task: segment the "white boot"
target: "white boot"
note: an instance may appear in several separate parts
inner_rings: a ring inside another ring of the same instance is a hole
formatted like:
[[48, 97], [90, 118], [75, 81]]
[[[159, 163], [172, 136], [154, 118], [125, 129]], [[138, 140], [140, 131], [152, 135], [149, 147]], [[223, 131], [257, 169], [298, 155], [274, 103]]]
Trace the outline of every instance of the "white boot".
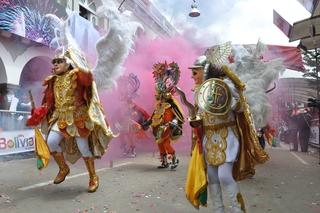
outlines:
[[222, 193], [220, 184], [209, 184], [210, 195], [212, 199], [213, 205], [213, 212], [216, 213], [225, 213], [224, 206], [222, 199]]
[[227, 187], [228, 194], [230, 198], [231, 204], [231, 208], [230, 213], [246, 213], [245, 206], [243, 198], [241, 194], [238, 190], [231, 190], [231, 189]]

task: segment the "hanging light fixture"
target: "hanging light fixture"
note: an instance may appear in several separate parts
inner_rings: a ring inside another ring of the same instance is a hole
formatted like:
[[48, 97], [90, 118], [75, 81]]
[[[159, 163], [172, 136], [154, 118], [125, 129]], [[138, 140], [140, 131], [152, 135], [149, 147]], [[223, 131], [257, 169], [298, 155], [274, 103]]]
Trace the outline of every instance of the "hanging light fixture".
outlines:
[[200, 16], [200, 12], [197, 7], [197, 5], [195, 1], [196, 0], [193, 0], [193, 4], [191, 6], [191, 12], [189, 14], [190, 17], [196, 17]]

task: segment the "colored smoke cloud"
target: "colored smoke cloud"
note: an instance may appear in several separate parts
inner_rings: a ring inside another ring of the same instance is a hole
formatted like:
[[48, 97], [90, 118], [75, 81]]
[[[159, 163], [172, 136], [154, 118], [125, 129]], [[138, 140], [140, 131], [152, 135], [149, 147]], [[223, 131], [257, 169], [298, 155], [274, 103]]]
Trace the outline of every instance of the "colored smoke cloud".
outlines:
[[[186, 94], [190, 102], [193, 102], [193, 94], [191, 90], [194, 84], [191, 78], [191, 73], [188, 68], [201, 53], [201, 49], [194, 46], [186, 39], [182, 36], [178, 36], [170, 38], [158, 38], [151, 40], [144, 36], [142, 36], [136, 40], [134, 50], [129, 56], [124, 64], [125, 74], [126, 75], [133, 73], [140, 79], [140, 87], [138, 93], [138, 97], [133, 100], [150, 114], [153, 112], [155, 104], [155, 89], [154, 80], [152, 74], [152, 68], [153, 64], [166, 61], [169, 63], [173, 61], [177, 62], [180, 68], [181, 74], [178, 85]], [[124, 109], [127, 105], [119, 100], [119, 95], [116, 89], [99, 93], [111, 124], [116, 122], [117, 118], [117, 110], [120, 108]], [[190, 132], [191, 129], [186, 121], [184, 128], [184, 136], [178, 140], [180, 141], [173, 146], [179, 150], [187, 148], [189, 152], [191, 140]], [[146, 141], [137, 141], [138, 153], [140, 148], [143, 148], [149, 151], [157, 149], [153, 136], [149, 131], [150, 138]], [[120, 142], [119, 144], [116, 139], [110, 143], [111, 146], [109, 152], [112, 155], [119, 155], [114, 153], [119, 153]], [[184, 110], [185, 117], [188, 117], [187, 111], [185, 107], [181, 105]], [[180, 98], [176, 94], [176, 98], [180, 103]], [[142, 146], [141, 143], [145, 143]]]

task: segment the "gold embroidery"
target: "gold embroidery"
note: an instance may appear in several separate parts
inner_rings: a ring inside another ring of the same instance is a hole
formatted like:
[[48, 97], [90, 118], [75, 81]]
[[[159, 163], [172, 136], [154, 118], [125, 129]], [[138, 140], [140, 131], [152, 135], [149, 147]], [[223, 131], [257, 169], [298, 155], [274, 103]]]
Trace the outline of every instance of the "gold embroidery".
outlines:
[[227, 127], [224, 127], [220, 129], [215, 131], [210, 129], [206, 129], [206, 126], [205, 128], [205, 133], [207, 141], [205, 146], [206, 152], [206, 157], [207, 161], [210, 165], [217, 166], [218, 166], [224, 163], [226, 159], [226, 156], [225, 151], [227, 147], [227, 143], [226, 139], [228, 135], [228, 131]]
[[68, 109], [66, 108], [72, 107], [74, 102], [74, 97], [73, 95], [76, 84], [74, 76], [75, 76], [75, 72], [71, 71], [63, 75], [58, 75], [56, 78], [54, 85], [55, 105], [56, 109], [59, 110], [64, 111]]
[[154, 127], [156, 127], [162, 124], [163, 120], [163, 116], [165, 112], [165, 110], [171, 107], [172, 106], [168, 103], [161, 103], [156, 105], [156, 108], [152, 117], [152, 122], [151, 126]]
[[67, 133], [71, 136], [79, 136], [78, 129], [76, 128], [82, 128], [87, 127], [87, 129], [92, 130], [94, 127], [93, 121], [89, 118], [88, 111], [88, 107], [85, 105], [75, 108], [74, 103], [75, 99], [74, 92], [77, 86], [77, 82], [76, 82], [78, 70], [72, 70], [62, 75], [56, 76], [56, 79], [54, 83], [55, 108], [51, 121], [57, 121], [57, 126], [58, 124], [59, 129], [66, 129]]

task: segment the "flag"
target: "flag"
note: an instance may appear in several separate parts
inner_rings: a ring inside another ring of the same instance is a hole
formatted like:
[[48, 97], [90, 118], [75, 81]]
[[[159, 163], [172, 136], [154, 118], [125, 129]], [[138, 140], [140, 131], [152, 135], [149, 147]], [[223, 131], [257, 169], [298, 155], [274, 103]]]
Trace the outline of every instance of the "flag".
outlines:
[[294, 70], [296, 71], [305, 72], [305, 68], [303, 64], [302, 55], [300, 48], [287, 46], [273, 45], [267, 45], [268, 50], [263, 54], [263, 60], [268, 61], [270, 60], [279, 58], [283, 61], [283, 65], [288, 69]]
[[189, 164], [187, 178], [185, 188], [186, 197], [193, 206], [198, 209], [200, 205], [205, 206], [206, 206], [207, 202], [207, 180], [205, 168], [205, 162], [204, 158], [203, 153], [199, 151], [199, 146], [200, 145], [196, 144], [193, 150], [191, 158]]
[[46, 142], [45, 141], [39, 129], [38, 128], [34, 128], [35, 132], [35, 150], [37, 158], [37, 168], [40, 170], [44, 168], [48, 165], [50, 157], [50, 152]]

